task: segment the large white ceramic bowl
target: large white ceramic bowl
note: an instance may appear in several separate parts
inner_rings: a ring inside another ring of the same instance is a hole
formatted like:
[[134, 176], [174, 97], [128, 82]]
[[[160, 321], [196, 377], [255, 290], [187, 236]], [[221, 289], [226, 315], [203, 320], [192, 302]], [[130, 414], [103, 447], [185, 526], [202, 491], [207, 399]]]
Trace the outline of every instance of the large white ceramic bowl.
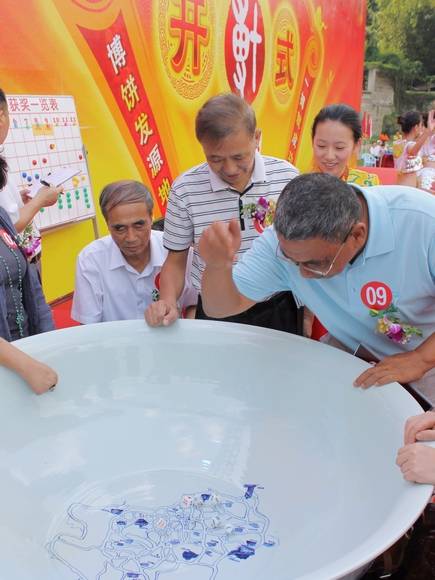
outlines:
[[2, 500], [0, 527], [1, 578], [12, 580], [127, 580], [134, 578], [141, 580], [318, 580], [357, 576], [362, 567], [397, 540], [415, 521], [430, 496], [431, 487], [405, 483], [395, 463], [396, 450], [401, 446], [404, 420], [422, 409], [398, 384], [364, 391], [353, 388], [352, 381], [367, 365], [351, 356], [324, 345], [282, 333], [232, 324], [191, 321], [178, 322], [172, 328], [148, 329], [140, 320], [78, 327], [37, 336], [17, 342], [22, 349], [53, 366], [61, 376], [57, 390], [37, 398], [10, 372], [0, 368], [0, 489]]

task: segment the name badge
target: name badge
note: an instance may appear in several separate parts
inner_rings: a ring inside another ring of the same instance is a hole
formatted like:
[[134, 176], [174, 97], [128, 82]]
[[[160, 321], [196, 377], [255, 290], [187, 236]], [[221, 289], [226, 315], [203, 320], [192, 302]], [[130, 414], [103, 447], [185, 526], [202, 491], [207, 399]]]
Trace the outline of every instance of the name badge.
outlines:
[[362, 287], [360, 296], [363, 303], [367, 308], [375, 310], [385, 310], [391, 305], [393, 298], [392, 292], [389, 286], [383, 282], [375, 281], [370, 281]]

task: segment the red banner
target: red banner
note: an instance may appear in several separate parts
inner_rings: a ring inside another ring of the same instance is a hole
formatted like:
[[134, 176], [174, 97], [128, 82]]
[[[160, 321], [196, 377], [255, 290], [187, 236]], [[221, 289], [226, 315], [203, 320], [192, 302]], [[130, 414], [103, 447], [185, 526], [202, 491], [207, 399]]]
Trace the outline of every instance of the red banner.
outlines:
[[164, 215], [172, 179], [168, 162], [152, 109], [143, 84], [123, 16], [121, 12], [110, 27], [100, 30], [92, 30], [78, 27], [89, 46], [108, 84], [135, 144], [146, 170], [162, 215]]

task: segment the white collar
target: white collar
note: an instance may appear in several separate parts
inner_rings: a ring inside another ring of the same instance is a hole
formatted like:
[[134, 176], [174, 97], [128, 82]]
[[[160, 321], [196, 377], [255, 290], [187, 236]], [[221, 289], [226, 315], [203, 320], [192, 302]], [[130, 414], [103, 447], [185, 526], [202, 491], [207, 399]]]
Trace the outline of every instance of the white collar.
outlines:
[[[267, 182], [267, 178], [263, 156], [256, 149], [254, 160], [254, 167], [250, 179], [245, 188], [245, 189], [252, 184], [256, 184], [263, 183]], [[207, 163], [211, 187], [214, 192], [221, 191], [234, 191], [228, 183], [223, 180], [214, 172], [212, 170]]]
[[111, 237], [111, 242], [109, 262], [109, 270], [112, 270], [123, 267], [127, 269], [127, 270], [140, 276], [147, 276], [151, 274], [156, 267], [160, 267], [163, 265], [165, 258], [164, 254], [159, 246], [158, 241], [155, 237], [156, 232], [151, 231], [150, 242], [150, 258], [143, 271], [139, 273], [136, 269], [131, 266], [127, 261], [117, 245]]

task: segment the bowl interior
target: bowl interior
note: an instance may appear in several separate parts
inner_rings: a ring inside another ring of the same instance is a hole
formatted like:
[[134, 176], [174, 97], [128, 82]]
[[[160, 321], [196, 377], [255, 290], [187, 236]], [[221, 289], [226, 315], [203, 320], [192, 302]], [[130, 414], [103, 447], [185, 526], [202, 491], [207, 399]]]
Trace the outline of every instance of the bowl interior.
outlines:
[[181, 321], [170, 328], [148, 329], [140, 320], [77, 327], [25, 339], [16, 344], [54, 367], [61, 377], [56, 390], [39, 398], [31, 394], [19, 378], [0, 368], [1, 401], [0, 488], [4, 501], [0, 535], [4, 573], [10, 578], [81, 579], [121, 580], [128, 578], [151, 580], [168, 576], [188, 580], [226, 578], [290, 580], [341, 577], [368, 562], [402, 535], [420, 514], [432, 488], [405, 483], [395, 463], [396, 450], [401, 446], [404, 420], [422, 409], [398, 384], [364, 391], [352, 387], [353, 379], [367, 367], [366, 363], [319, 343], [273, 331], [219, 322]]

